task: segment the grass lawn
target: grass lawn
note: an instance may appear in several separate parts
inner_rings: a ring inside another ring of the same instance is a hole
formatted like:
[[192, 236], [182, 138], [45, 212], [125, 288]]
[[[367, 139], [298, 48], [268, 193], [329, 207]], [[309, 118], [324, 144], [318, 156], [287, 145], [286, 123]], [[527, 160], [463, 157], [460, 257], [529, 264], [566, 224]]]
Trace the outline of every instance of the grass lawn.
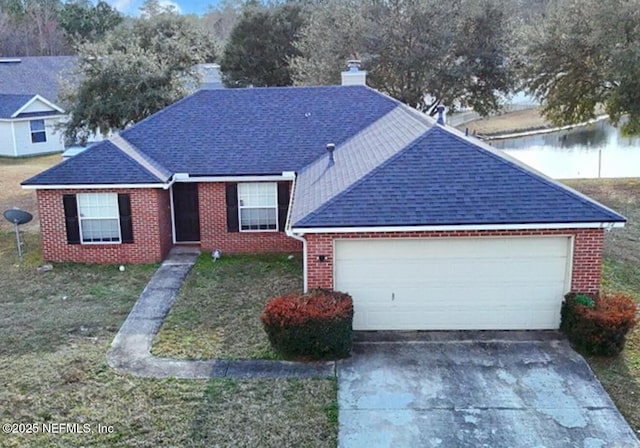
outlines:
[[0, 177], [0, 212], [13, 207], [17, 207], [32, 213], [36, 219], [23, 227], [26, 231], [38, 231], [37, 209], [36, 196], [33, 190], [23, 190], [20, 185], [21, 182], [34, 175], [60, 162], [62, 158], [60, 154], [25, 158], [10, 158], [0, 157], [0, 172], [3, 174]]
[[[25, 227], [26, 258], [18, 264], [14, 236], [8, 223], [0, 224], [0, 423], [89, 423], [92, 432], [85, 434], [0, 434], [0, 446], [15, 447], [121, 446], [132, 447], [179, 446], [191, 447], [234, 446], [278, 447], [285, 446], [336, 447], [337, 430], [336, 385], [333, 380], [172, 380], [143, 379], [117, 373], [106, 365], [105, 355], [110, 342], [154, 270], [154, 266], [130, 266], [123, 274], [113, 266], [91, 266], [75, 264], [55, 264], [53, 271], [40, 274], [34, 270], [41, 262], [35, 222]], [[301, 262], [298, 255], [291, 261], [285, 256], [225, 257], [214, 264], [205, 254], [195, 267], [153, 347], [156, 354], [188, 358], [229, 357], [273, 357], [258, 318], [264, 304], [272, 296], [301, 288]], [[606, 233], [603, 287], [626, 290], [640, 299], [640, 180], [593, 180], [566, 182], [626, 215], [630, 219], [626, 228]], [[640, 329], [633, 330], [623, 354], [616, 359], [587, 358], [599, 378], [633, 428], [640, 432]], [[57, 161], [57, 155], [35, 159], [1, 160], [0, 209], [16, 206], [35, 212], [35, 194], [17, 188], [16, 183]], [[114, 427], [110, 434], [97, 434], [97, 424]]]
[[[640, 179], [596, 180], [565, 181], [567, 184], [596, 199], [626, 216], [629, 220], [624, 229], [616, 229], [605, 234], [605, 260], [603, 274], [603, 288], [608, 289], [623, 290], [635, 296], [636, 300], [640, 300]], [[635, 431], [640, 435], [640, 324], [629, 334], [625, 349], [619, 357], [612, 358], [586, 357], [592, 368], [622, 413]]]
[[192, 359], [229, 358], [273, 358], [277, 355], [272, 351], [259, 318], [266, 301], [275, 296], [302, 288], [302, 263], [299, 253], [289, 260], [289, 255], [244, 255], [224, 256], [214, 263], [208, 253], [201, 256], [191, 272], [180, 294], [159, 333], [151, 352], [160, 356]]
[[[114, 266], [91, 266], [75, 264], [55, 264], [53, 271], [40, 274], [34, 270], [41, 263], [37, 239], [33, 233], [25, 234], [27, 254], [22, 264], [17, 264], [14, 236], [8, 226], [1, 225], [0, 231], [0, 337], [0, 423], [88, 423], [92, 432], [84, 434], [0, 434], [0, 447], [64, 447], [75, 446], [130, 447], [180, 446], [191, 447], [232, 446], [271, 447], [294, 446], [335, 447], [337, 435], [336, 392], [334, 380], [173, 380], [143, 379], [117, 373], [107, 366], [105, 354], [113, 337], [154, 270], [154, 266], [130, 266], [123, 274]], [[97, 424], [114, 427], [111, 434], [97, 434]]]

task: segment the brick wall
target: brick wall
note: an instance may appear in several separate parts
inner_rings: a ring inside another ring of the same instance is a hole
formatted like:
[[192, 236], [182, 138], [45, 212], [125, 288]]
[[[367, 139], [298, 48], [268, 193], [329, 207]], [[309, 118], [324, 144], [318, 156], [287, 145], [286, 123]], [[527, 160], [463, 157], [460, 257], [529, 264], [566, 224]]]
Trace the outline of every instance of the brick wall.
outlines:
[[[507, 230], [467, 231], [407, 232], [384, 232], [325, 234], [305, 234], [308, 244], [307, 264], [308, 274], [308, 287], [333, 288], [333, 239], [366, 238], [440, 238], [463, 237], [530, 236], [555, 235], [574, 235], [574, 244], [572, 270], [572, 290], [584, 292], [597, 292], [600, 286], [601, 272], [603, 239], [604, 233], [603, 229], [561, 229], [557, 230]], [[324, 262], [318, 261], [318, 255], [326, 255], [328, 259]]]
[[202, 250], [208, 251], [219, 249], [226, 253], [297, 252], [302, 251], [302, 245], [299, 241], [289, 237], [283, 232], [227, 232], [226, 188], [225, 183], [200, 183], [198, 191], [199, 200], [201, 245]]
[[[172, 247], [172, 223], [169, 191], [160, 189], [87, 189], [85, 190], [37, 190], [38, 206], [43, 245], [43, 257], [49, 261], [64, 262], [68, 261], [90, 263], [145, 263], [161, 261]], [[82, 192], [105, 192], [126, 193], [130, 194], [134, 244], [67, 244], [66, 231], [62, 196], [66, 194], [75, 194]], [[302, 248], [301, 242], [286, 236], [284, 232], [227, 232], [225, 183], [201, 183], [199, 187], [199, 196], [201, 239], [201, 249], [208, 251], [218, 248], [227, 253], [266, 252], [300, 252]]]
[[[159, 189], [101, 189], [87, 190], [37, 190], [38, 207], [44, 259], [49, 261], [64, 262], [103, 263], [147, 263], [161, 261], [166, 255], [172, 245], [169, 191]], [[134, 244], [67, 244], [63, 199], [64, 194], [81, 193], [99, 192], [128, 193], [130, 196]]]

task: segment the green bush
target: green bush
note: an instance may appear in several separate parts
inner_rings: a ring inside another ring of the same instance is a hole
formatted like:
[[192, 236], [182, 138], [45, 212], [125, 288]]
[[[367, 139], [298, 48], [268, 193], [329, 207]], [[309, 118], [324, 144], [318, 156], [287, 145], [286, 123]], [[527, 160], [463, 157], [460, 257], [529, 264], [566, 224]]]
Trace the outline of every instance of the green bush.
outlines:
[[266, 305], [261, 317], [262, 322], [272, 347], [286, 358], [317, 360], [343, 358], [349, 356], [351, 348], [352, 336], [353, 302], [348, 294], [334, 291], [317, 289], [305, 294], [295, 294], [273, 298]]
[[636, 303], [631, 297], [622, 293], [612, 293], [596, 295], [569, 293], [565, 297], [562, 307], [560, 328], [577, 348], [589, 354], [608, 356], [613, 356], [618, 354], [623, 350], [627, 333], [632, 329], [636, 322]]

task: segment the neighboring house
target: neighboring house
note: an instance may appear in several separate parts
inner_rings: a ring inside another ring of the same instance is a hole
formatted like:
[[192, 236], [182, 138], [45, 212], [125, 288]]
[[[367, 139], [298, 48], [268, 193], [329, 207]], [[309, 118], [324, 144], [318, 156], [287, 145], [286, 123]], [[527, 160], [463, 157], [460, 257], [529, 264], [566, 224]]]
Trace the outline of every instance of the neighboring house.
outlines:
[[65, 118], [64, 109], [57, 103], [61, 79], [69, 76], [77, 58], [73, 56], [39, 56], [35, 57], [7, 58], [0, 59], [0, 117], [0, 156], [18, 157], [57, 152], [61, 152], [64, 148], [63, 138], [56, 126]]
[[195, 66], [198, 74], [200, 78], [200, 82], [199, 89], [207, 90], [216, 89], [220, 89], [224, 88], [221, 77], [220, 66], [219, 64], [211, 63], [203, 63]]
[[519, 162], [364, 85], [363, 71], [345, 72], [342, 86], [213, 90], [197, 92], [106, 141], [22, 183], [37, 192], [44, 259], [55, 261], [114, 263], [143, 263], [160, 261], [175, 244], [192, 244], [207, 252], [219, 248], [223, 253], [303, 251], [305, 288], [333, 288], [351, 293], [355, 306], [354, 329], [557, 329], [563, 295], [570, 290], [592, 292], [599, 290], [604, 230], [624, 225], [625, 218], [581, 194], [534, 171]]
[[63, 144], [56, 126], [65, 116], [62, 109], [39, 95], [0, 94], [0, 156], [16, 157], [58, 152], [63, 151]]

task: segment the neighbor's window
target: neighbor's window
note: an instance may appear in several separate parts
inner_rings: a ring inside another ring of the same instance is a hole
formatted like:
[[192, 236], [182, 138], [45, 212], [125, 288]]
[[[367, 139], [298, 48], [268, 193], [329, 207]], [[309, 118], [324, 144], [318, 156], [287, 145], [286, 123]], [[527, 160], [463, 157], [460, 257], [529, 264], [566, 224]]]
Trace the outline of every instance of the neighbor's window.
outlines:
[[46, 142], [46, 138], [45, 121], [43, 120], [30, 120], [30, 124], [31, 138], [32, 143], [37, 143]]
[[94, 243], [117, 242], [121, 242], [120, 231], [118, 201], [118, 195], [115, 193], [83, 193], [77, 195], [78, 213], [80, 224], [80, 229], [81, 241], [84, 243]]
[[238, 202], [240, 226], [241, 231], [277, 231], [277, 183], [240, 183], [238, 186]]

